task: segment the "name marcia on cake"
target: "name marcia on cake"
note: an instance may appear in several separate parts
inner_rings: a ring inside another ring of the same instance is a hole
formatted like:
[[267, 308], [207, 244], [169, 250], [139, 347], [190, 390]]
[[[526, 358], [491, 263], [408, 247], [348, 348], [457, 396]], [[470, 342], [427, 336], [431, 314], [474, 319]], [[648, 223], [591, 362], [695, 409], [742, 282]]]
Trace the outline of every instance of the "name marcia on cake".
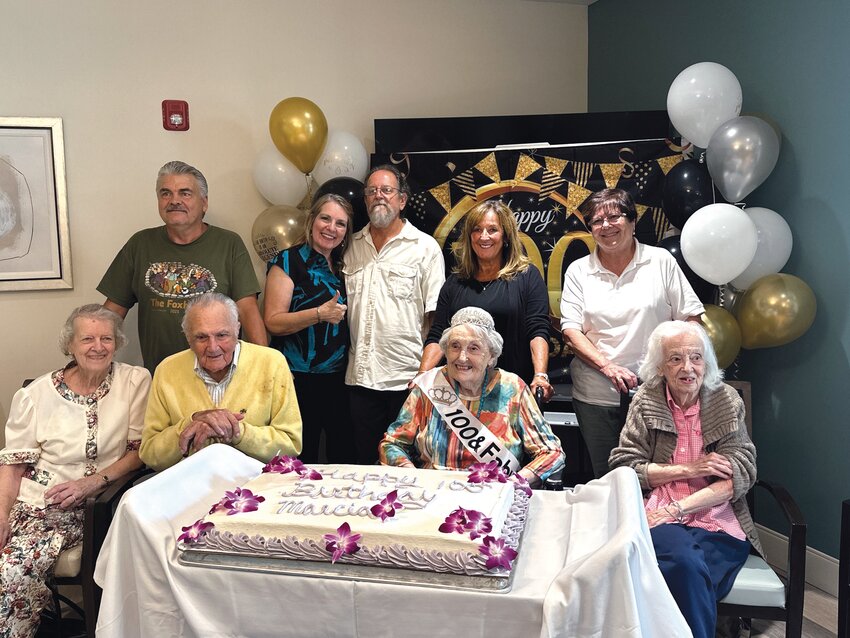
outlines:
[[[308, 481], [301, 481], [288, 488], [281, 488], [277, 514], [354, 516], [369, 517], [371, 510], [371, 506], [362, 502], [376, 502], [386, 497], [388, 487], [398, 491], [397, 501], [406, 509], [414, 511], [424, 509], [436, 496], [438, 491], [445, 487], [453, 491], [480, 492], [484, 489], [484, 485], [453, 480], [446, 483], [442, 481], [438, 484], [435, 491], [431, 492], [419, 485], [416, 476], [393, 476], [389, 474], [347, 472], [343, 473], [335, 470], [327, 478], [348, 481], [352, 481], [352, 485], [342, 486], [327, 486], [323, 483]], [[342, 499], [350, 502], [334, 504], [314, 504], [315, 499]], [[368, 486], [367, 483], [376, 483], [375, 487]]]

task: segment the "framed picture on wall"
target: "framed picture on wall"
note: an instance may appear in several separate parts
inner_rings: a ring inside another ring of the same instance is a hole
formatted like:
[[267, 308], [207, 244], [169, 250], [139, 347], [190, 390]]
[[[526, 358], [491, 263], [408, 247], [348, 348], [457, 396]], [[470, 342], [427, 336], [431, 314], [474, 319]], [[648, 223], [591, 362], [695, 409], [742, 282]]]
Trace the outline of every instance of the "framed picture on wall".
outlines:
[[0, 291], [63, 289], [73, 288], [67, 204], [62, 118], [0, 117]]

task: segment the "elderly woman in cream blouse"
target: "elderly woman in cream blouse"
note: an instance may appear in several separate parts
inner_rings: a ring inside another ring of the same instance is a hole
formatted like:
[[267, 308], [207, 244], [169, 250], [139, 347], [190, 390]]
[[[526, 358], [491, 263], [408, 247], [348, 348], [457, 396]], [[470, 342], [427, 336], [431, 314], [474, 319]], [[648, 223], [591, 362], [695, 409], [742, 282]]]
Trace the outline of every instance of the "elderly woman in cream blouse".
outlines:
[[14, 395], [6, 428], [6, 446], [0, 452], [0, 638], [30, 637], [36, 633], [41, 613], [51, 598], [44, 581], [61, 552], [81, 542], [85, 499], [101, 492], [115, 479], [142, 466], [138, 453], [150, 376], [146, 369], [112, 361], [116, 350], [126, 343], [121, 317], [99, 305], [91, 304], [75, 309], [66, 321], [60, 335], [61, 349], [72, 358], [64, 368], [43, 375]]

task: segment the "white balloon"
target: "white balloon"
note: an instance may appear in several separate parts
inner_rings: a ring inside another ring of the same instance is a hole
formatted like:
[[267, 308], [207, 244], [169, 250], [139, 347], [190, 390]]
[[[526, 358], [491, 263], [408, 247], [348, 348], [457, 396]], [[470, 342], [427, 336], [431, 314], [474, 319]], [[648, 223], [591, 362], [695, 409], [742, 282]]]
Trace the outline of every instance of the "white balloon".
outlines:
[[686, 222], [682, 230], [680, 241], [682, 254], [686, 262], [695, 273], [705, 280], [717, 285], [725, 284], [741, 274], [751, 262], [756, 251], [758, 240], [758, 236], [755, 224], [745, 212], [730, 204], [718, 203], [704, 206], [693, 214]]
[[254, 183], [264, 198], [274, 205], [296, 205], [301, 202], [307, 192], [308, 184], [306, 177], [287, 159], [275, 148], [271, 146], [260, 152], [254, 165], [253, 172]]
[[783, 268], [790, 256], [793, 244], [793, 240], [790, 228], [786, 221], [777, 213], [771, 209], [759, 207], [754, 207], [745, 210], [756, 226], [758, 238], [758, 243], [756, 252], [749, 266], [739, 275], [730, 281], [731, 285], [740, 290], [746, 290], [757, 280], [764, 276], [777, 273]]
[[369, 168], [369, 156], [363, 144], [353, 134], [339, 130], [331, 130], [324, 151], [313, 170], [312, 175], [316, 182], [320, 185], [329, 180], [340, 177], [350, 177], [359, 181], [363, 180]]
[[700, 148], [706, 148], [713, 132], [724, 122], [739, 115], [742, 105], [742, 91], [738, 78], [727, 68], [714, 62], [701, 62], [688, 67], [675, 78], [669, 89], [667, 99], [667, 110], [672, 123], [679, 133]]

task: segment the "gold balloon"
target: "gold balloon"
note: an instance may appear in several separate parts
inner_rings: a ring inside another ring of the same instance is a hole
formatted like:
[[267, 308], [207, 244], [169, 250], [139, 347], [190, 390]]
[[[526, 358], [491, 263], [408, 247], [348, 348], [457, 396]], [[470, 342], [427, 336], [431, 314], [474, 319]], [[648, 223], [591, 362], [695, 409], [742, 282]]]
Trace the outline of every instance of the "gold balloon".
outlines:
[[740, 351], [742, 340], [741, 330], [735, 318], [727, 309], [711, 304], [706, 304], [703, 319], [703, 326], [711, 339], [720, 368], [723, 369], [732, 364]]
[[264, 261], [268, 261], [274, 257], [281, 251], [291, 246], [303, 236], [307, 214], [307, 211], [289, 205], [276, 205], [268, 208], [259, 215], [252, 226], [252, 243], [257, 254]]
[[303, 173], [309, 174], [319, 159], [324, 149], [328, 134], [327, 120], [319, 107], [310, 100], [300, 97], [292, 97], [279, 102], [272, 111], [269, 120], [269, 128], [271, 137], [278, 150]]
[[816, 298], [810, 287], [801, 279], [792, 275], [779, 273], [765, 276], [753, 283], [737, 305], [735, 313], [742, 332], [742, 346], [746, 349], [754, 349], [784, 345], [796, 339], [806, 332], [813, 322], [816, 314]]

